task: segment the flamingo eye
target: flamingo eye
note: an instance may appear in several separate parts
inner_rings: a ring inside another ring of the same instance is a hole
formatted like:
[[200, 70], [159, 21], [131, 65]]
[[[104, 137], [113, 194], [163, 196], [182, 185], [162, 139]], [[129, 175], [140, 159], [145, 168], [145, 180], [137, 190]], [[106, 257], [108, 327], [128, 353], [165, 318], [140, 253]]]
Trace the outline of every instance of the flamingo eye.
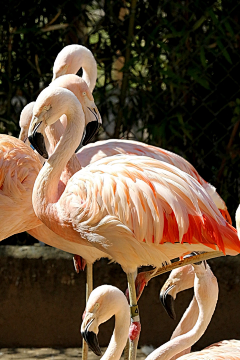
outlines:
[[50, 103], [49, 105], [45, 105], [44, 108], [45, 111], [48, 111], [51, 107]]
[[86, 92], [83, 92], [82, 95], [85, 96], [86, 96]]

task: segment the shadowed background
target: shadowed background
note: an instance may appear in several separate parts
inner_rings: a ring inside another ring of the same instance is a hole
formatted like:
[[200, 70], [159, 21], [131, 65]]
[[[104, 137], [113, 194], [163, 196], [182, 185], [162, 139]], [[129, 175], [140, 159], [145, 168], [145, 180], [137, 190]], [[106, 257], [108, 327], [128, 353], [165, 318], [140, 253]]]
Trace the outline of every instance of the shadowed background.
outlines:
[[[0, 251], [0, 281], [1, 285], [0, 300], [0, 348], [33, 347], [81, 347], [82, 338], [79, 330], [85, 305], [85, 273], [76, 274], [73, 268], [72, 257], [68, 254], [50, 247], [31, 246], [1, 246]], [[196, 350], [201, 349], [210, 344], [225, 339], [240, 339], [240, 319], [239, 304], [240, 292], [239, 288], [240, 276], [240, 256], [232, 257], [228, 256], [208, 261], [219, 283], [219, 298], [215, 312], [208, 328], [202, 337], [192, 349]], [[193, 294], [193, 290], [188, 290], [179, 294], [175, 302], [177, 320], [174, 321], [168, 317], [160, 303], [159, 296], [160, 289], [167, 278], [169, 274], [165, 274], [151, 280], [140, 298], [139, 305], [142, 328], [139, 342], [139, 346], [148, 345], [159, 346], [170, 339], [171, 334], [189, 303]], [[102, 284], [112, 284], [125, 291], [127, 286], [126, 277], [118, 264], [110, 264], [105, 260], [101, 260], [94, 265], [94, 286], [96, 287]], [[113, 329], [114, 318], [99, 327], [99, 342], [101, 346], [107, 346]]]

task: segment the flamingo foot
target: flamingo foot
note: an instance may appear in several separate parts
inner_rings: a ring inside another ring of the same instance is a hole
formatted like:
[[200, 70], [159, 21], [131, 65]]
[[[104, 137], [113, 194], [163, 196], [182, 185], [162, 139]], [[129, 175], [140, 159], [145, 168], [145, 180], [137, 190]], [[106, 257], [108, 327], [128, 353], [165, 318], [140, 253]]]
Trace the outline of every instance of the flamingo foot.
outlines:
[[78, 255], [74, 255], [73, 260], [74, 266], [76, 273], [79, 273], [80, 271], [84, 271], [86, 265], [86, 261], [80, 256]]

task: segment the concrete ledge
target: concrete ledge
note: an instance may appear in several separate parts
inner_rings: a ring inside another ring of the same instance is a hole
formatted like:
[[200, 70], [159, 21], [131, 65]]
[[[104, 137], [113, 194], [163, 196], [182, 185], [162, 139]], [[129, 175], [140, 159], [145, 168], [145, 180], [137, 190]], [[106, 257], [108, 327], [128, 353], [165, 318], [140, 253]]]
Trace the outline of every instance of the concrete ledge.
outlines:
[[[32, 246], [8, 246], [0, 245], [0, 281], [1, 285], [0, 300], [0, 348], [35, 347], [81, 347], [81, 337], [79, 330], [82, 315], [85, 305], [85, 273], [76, 274], [73, 267], [72, 255], [50, 247]], [[194, 347], [195, 350], [200, 349], [214, 342], [230, 338], [240, 339], [240, 256], [232, 257], [228, 256], [208, 261], [219, 282], [220, 293], [216, 311], [209, 327], [204, 335]], [[156, 347], [169, 340], [172, 332], [191, 299], [193, 294], [192, 289], [179, 294], [176, 303], [177, 322], [169, 319], [159, 303], [159, 291], [169, 274], [164, 274], [163, 276], [153, 279], [145, 290], [139, 302], [142, 330], [140, 340], [140, 345], [152, 345]], [[94, 265], [94, 285], [98, 286], [105, 283], [114, 285], [125, 291], [127, 284], [125, 275], [118, 264], [107, 264], [107, 260], [103, 259]], [[101, 346], [107, 346], [111, 335], [114, 323], [113, 319], [100, 327], [99, 340]]]

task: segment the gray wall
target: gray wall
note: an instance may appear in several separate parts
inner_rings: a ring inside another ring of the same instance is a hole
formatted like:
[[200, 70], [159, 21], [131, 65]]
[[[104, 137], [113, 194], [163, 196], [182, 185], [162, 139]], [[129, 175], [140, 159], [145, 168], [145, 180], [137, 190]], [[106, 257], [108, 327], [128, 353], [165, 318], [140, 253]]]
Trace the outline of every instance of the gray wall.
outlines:
[[[81, 336], [79, 330], [85, 305], [85, 273], [75, 274], [71, 255], [47, 246], [43, 247], [38, 246], [28, 247], [7, 246], [1, 245], [0, 250], [0, 281], [1, 285], [0, 300], [0, 347], [81, 347]], [[240, 256], [220, 258], [208, 261], [219, 282], [220, 293], [216, 311], [209, 327], [204, 335], [194, 347], [195, 350], [200, 349], [214, 342], [224, 339], [240, 339]], [[146, 288], [139, 302], [142, 329], [139, 344], [158, 346], [169, 339], [173, 330], [191, 299], [193, 292], [189, 290], [179, 294], [175, 303], [177, 315], [177, 322], [168, 318], [159, 301], [159, 291], [169, 274], [165, 274], [160, 277], [153, 279]], [[104, 259], [94, 265], [94, 283], [95, 287], [105, 283], [114, 285], [125, 291], [127, 284], [125, 275], [118, 264], [108, 264]], [[100, 327], [99, 340], [101, 346], [106, 346], [110, 338], [114, 323], [113, 319]]]

